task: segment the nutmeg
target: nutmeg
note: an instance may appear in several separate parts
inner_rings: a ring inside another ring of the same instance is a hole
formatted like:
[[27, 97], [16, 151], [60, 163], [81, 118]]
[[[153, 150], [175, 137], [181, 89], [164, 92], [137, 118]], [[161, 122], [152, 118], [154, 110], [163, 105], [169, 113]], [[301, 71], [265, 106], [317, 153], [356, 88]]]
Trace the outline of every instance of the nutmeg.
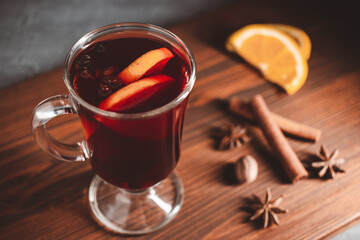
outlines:
[[235, 162], [235, 175], [239, 183], [246, 183], [253, 182], [256, 178], [258, 174], [258, 166], [257, 162], [255, 158], [249, 155], [246, 155]]

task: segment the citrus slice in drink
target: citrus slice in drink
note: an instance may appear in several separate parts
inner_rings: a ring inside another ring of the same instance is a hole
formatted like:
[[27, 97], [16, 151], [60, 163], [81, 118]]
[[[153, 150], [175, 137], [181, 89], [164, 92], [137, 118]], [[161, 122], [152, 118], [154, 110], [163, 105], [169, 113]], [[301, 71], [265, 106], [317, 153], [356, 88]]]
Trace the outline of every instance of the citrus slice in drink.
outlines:
[[146, 76], [158, 74], [161, 72], [166, 64], [173, 56], [172, 52], [168, 48], [163, 47], [158, 49], [152, 50], [144, 54], [138, 58], [123, 70], [119, 73], [117, 77], [126, 85], [136, 81]]
[[309, 36], [302, 30], [296, 27], [290, 25], [280, 24], [269, 24], [269, 26], [271, 26], [287, 34], [293, 38], [300, 47], [301, 51], [306, 60], [310, 59], [312, 45]]
[[232, 34], [227, 41], [226, 46], [228, 50], [236, 52], [239, 55], [249, 63], [261, 71], [261, 72], [266, 79], [280, 86], [289, 94], [293, 94], [301, 88], [305, 82], [308, 74], [308, 66], [300, 48], [293, 38], [281, 31], [268, 25], [262, 24], [253, 24], [240, 29]]
[[137, 106], [143, 103], [169, 86], [176, 80], [166, 75], [156, 75], [150, 77], [144, 78], [137, 81], [129, 84], [118, 90], [105, 99], [101, 102], [98, 107], [104, 110], [115, 111], [125, 111], [129, 109]]

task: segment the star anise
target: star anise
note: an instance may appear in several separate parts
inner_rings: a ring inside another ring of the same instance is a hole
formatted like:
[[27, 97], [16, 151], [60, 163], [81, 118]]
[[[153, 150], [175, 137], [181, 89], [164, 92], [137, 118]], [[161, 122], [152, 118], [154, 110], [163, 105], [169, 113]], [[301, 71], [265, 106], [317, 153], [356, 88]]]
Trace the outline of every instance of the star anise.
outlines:
[[218, 134], [221, 138], [219, 145], [219, 149], [231, 149], [235, 147], [241, 147], [242, 145], [250, 140], [250, 138], [247, 134], [247, 129], [239, 125], [234, 126], [233, 124], [229, 122], [223, 130], [222, 128], [220, 134]]
[[264, 201], [261, 200], [258, 196], [254, 195], [253, 196], [253, 202], [250, 206], [251, 209], [255, 211], [255, 212], [251, 217], [250, 219], [251, 221], [263, 216], [264, 228], [270, 227], [270, 223], [275, 223], [276, 225], [280, 225], [280, 222], [278, 217], [277, 214], [283, 214], [288, 212], [288, 210], [282, 209], [279, 206], [283, 200], [283, 196], [280, 196], [272, 200], [270, 188], [267, 188], [267, 189]]
[[340, 168], [340, 164], [341, 165], [345, 162], [344, 158], [337, 159], [338, 153], [339, 155], [339, 150], [337, 149], [335, 150], [330, 154], [327, 149], [324, 145], [322, 145], [320, 151], [320, 152], [315, 155], [321, 161], [315, 161], [311, 163], [312, 168], [320, 169], [319, 173], [318, 171], [318, 175], [321, 179], [322, 178], [328, 173], [328, 175], [333, 179], [336, 173], [337, 172], [345, 172], [344, 170]]

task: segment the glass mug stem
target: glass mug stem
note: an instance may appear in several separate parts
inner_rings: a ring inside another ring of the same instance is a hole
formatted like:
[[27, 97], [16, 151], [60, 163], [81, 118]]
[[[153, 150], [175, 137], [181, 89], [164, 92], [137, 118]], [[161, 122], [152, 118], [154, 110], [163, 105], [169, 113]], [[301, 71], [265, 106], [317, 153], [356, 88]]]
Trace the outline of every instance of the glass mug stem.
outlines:
[[41, 148], [46, 152], [52, 156], [60, 160], [73, 162], [76, 161], [85, 161], [85, 158], [83, 149], [84, 141], [73, 144], [69, 144], [63, 143], [53, 138], [48, 132], [46, 126], [47, 122], [48, 122], [55, 117], [62, 115], [69, 114], [77, 114], [73, 107], [69, 95], [58, 95], [49, 98], [43, 101], [36, 106], [33, 112], [31, 122], [33, 135], [36, 141]]

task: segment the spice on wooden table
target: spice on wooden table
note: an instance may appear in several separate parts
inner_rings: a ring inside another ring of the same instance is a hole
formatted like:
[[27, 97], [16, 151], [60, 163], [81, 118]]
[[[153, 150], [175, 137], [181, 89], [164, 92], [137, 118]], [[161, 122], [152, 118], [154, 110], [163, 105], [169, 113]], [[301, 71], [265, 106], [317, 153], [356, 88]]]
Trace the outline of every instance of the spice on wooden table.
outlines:
[[256, 212], [251, 216], [250, 220], [252, 221], [260, 217], [261, 216], [263, 216], [263, 220], [264, 224], [263, 227], [266, 228], [273, 222], [277, 225], [281, 225], [278, 217], [277, 214], [283, 214], [288, 212], [289, 211], [285, 209], [281, 209], [279, 206], [283, 200], [283, 196], [280, 196], [274, 199], [272, 199], [270, 188], [267, 188], [264, 201], [261, 200], [259, 196], [253, 195], [253, 201], [250, 205], [249, 207]]
[[337, 159], [339, 158], [337, 158], [339, 151], [338, 149], [335, 150], [330, 154], [325, 145], [322, 145], [320, 151], [316, 156], [319, 160], [320, 161], [315, 161], [311, 163], [312, 168], [320, 169], [319, 173], [318, 171], [318, 176], [321, 178], [325, 177], [328, 172], [329, 178], [334, 178], [337, 171], [338, 172], [344, 173], [345, 171], [339, 167], [345, 162], [344, 158]]
[[252, 112], [255, 118], [259, 123], [268, 142], [272, 149], [274, 155], [280, 162], [286, 173], [289, 178], [293, 183], [299, 180], [308, 176], [308, 172], [307, 172], [288, 142], [278, 126], [273, 119], [269, 110], [263, 98], [259, 95], [255, 95], [251, 101]]
[[231, 149], [235, 147], [241, 147], [242, 145], [250, 140], [250, 138], [247, 134], [247, 129], [239, 125], [234, 126], [232, 123], [228, 122], [226, 126], [223, 128], [217, 129], [220, 130], [216, 135], [221, 138], [219, 143], [219, 147], [218, 148], [223, 150], [226, 149]]
[[[307, 126], [286, 118], [272, 112], [270, 112], [270, 115], [281, 129], [284, 132], [290, 135], [315, 142], [319, 141], [321, 134], [321, 130]], [[239, 116], [247, 119], [251, 121], [256, 121], [252, 113], [248, 102], [245, 101], [238, 97], [235, 96], [230, 99], [228, 109], [233, 113]]]
[[248, 183], [253, 182], [257, 178], [258, 172], [258, 166], [257, 162], [255, 158], [249, 155], [246, 155], [237, 160], [234, 165], [235, 169], [235, 175], [239, 183]]

